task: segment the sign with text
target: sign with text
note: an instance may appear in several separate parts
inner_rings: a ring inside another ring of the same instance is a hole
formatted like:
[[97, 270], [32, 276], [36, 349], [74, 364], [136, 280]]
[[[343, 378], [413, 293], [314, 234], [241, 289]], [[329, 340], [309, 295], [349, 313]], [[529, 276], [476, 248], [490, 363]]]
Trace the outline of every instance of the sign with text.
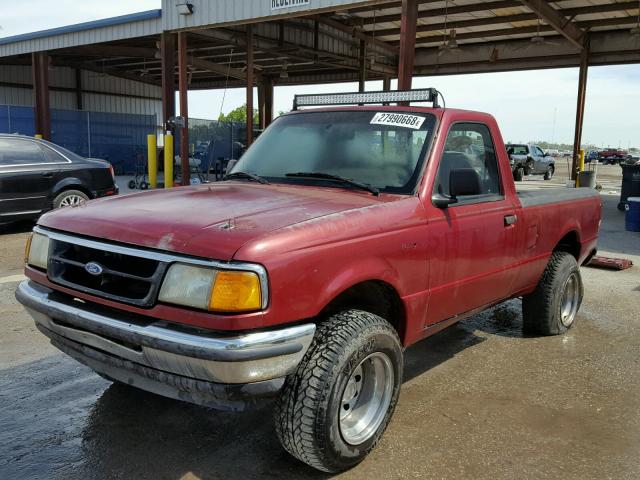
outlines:
[[295, 7], [306, 6], [310, 5], [310, 0], [269, 0], [271, 4], [271, 10], [277, 10], [291, 7]]

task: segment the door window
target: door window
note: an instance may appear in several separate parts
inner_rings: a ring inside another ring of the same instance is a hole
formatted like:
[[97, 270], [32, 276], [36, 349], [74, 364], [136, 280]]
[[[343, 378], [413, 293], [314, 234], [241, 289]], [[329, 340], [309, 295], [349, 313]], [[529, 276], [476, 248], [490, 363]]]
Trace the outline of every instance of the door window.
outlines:
[[0, 138], [0, 167], [28, 165], [45, 163], [46, 160], [42, 151], [37, 143], [29, 140], [5, 138]]
[[41, 145], [40, 147], [44, 153], [45, 158], [47, 163], [68, 163], [68, 161], [61, 155], [57, 152], [47, 146]]
[[436, 184], [436, 192], [445, 195], [450, 195], [449, 184], [450, 172], [455, 169], [472, 169], [477, 173], [480, 186], [480, 194], [475, 195], [458, 196], [458, 203], [467, 203], [481, 201], [490, 201], [502, 198], [502, 193], [497, 161], [493, 142], [488, 128], [485, 124], [473, 123], [458, 123], [451, 126], [446, 139], [444, 151], [441, 159]]
[[536, 146], [532, 147], [534, 148], [535, 155], [540, 156], [544, 156], [544, 154], [542, 150], [538, 147]]

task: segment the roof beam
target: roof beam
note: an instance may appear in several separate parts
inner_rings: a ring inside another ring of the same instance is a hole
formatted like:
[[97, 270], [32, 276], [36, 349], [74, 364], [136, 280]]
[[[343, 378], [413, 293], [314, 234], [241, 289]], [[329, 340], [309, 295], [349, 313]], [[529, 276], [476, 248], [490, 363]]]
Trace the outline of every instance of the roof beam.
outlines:
[[394, 55], [398, 55], [398, 49], [395, 47], [366, 33], [358, 27], [350, 26], [341, 23], [335, 20], [322, 16], [315, 16], [314, 19], [323, 24], [335, 29], [351, 35], [370, 44], [382, 49]]
[[[463, 33], [457, 33], [456, 40], [472, 40], [484, 38], [506, 37], [514, 35], [522, 35], [539, 33], [547, 33], [555, 31], [553, 27], [545, 25], [541, 25], [540, 27], [534, 26], [511, 28], [504, 28], [492, 30], [485, 30]], [[615, 26], [633, 24], [637, 23], [637, 18], [632, 16], [622, 17], [592, 20], [577, 22], [577, 25], [581, 28], [587, 30], [594, 27]], [[418, 37], [416, 41], [416, 48], [421, 48], [426, 45], [442, 42], [442, 37], [438, 35], [432, 35], [425, 37]], [[399, 42], [395, 41], [392, 43], [396, 44]]]
[[[523, 5], [517, 0], [499, 0], [495, 1], [491, 1], [459, 6], [450, 6], [446, 9], [442, 8], [419, 10], [417, 17], [418, 19], [425, 18], [432, 18], [435, 16], [444, 16], [445, 12], [449, 15], [478, 12], [483, 11], [517, 7]], [[388, 15], [377, 15], [358, 19], [362, 25], [367, 25], [391, 22], [396, 22], [401, 20], [401, 14], [390, 14]], [[417, 2], [421, 4], [427, 2]]]
[[188, 64], [196, 67], [225, 77], [227, 76], [241, 80], [246, 80], [247, 78], [246, 72], [235, 68], [215, 63], [208, 60], [189, 55], [188, 60]]
[[564, 16], [554, 8], [545, 0], [520, 0], [522, 4], [537, 14], [543, 20], [555, 29], [559, 33], [580, 50], [584, 49], [584, 31], [571, 21]]
[[[418, 25], [416, 31], [419, 33], [438, 32], [446, 29], [457, 29], [474, 27], [479, 26], [486, 26], [504, 23], [510, 23], [534, 20], [538, 18], [536, 13], [531, 12], [500, 16], [474, 18], [469, 20], [451, 21], [446, 24], [442, 23], [436, 23], [424, 25]], [[638, 4], [634, 1], [627, 2], [595, 5], [584, 7], [561, 9], [560, 13], [567, 17], [574, 17], [577, 15], [618, 12], [637, 8]], [[400, 29], [396, 27], [382, 30], [376, 30], [376, 36], [395, 36], [400, 34]]]
[[[341, 68], [358, 69], [354, 64], [343, 64], [317, 59], [318, 55], [308, 54], [302, 54], [288, 51], [288, 49], [280, 47], [276, 47], [278, 41], [274, 40], [270, 42], [262, 37], [254, 34], [256, 41], [255, 53], [262, 52], [272, 56], [281, 57], [305, 61], [314, 61], [315, 63], [333, 68]], [[246, 48], [246, 39], [243, 32], [235, 32], [232, 34], [220, 29], [216, 30], [200, 30], [191, 32], [192, 35], [201, 35], [215, 41], [228, 41], [235, 35], [239, 45]], [[256, 57], [258, 65], [261, 59]], [[219, 55], [224, 58], [224, 53]], [[236, 61], [244, 62], [244, 59]], [[271, 45], [271, 48], [265, 45]]]
[[[254, 34], [254, 39], [256, 43], [256, 50], [274, 55], [278, 55], [302, 61], [312, 61], [319, 65], [334, 68], [345, 68], [358, 71], [358, 63], [356, 58], [350, 58], [338, 55], [322, 50], [315, 50], [311, 47], [306, 47], [287, 42], [283, 42], [281, 46], [277, 40]], [[202, 30], [190, 32], [193, 35], [202, 35], [216, 41], [236, 42], [242, 48], [246, 43], [246, 37], [244, 33], [236, 30], [218, 29]], [[395, 69], [387, 65], [377, 64], [373, 71], [377, 70], [381, 73], [395, 72]], [[329, 61], [321, 59], [316, 60], [317, 55], [333, 57], [335, 61]]]

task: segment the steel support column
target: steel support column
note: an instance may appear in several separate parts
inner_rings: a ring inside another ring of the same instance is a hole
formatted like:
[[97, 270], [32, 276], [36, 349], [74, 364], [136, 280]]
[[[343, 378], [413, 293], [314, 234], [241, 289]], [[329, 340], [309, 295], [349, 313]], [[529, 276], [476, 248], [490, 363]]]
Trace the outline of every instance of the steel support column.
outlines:
[[391, 77], [387, 76], [386, 75], [383, 79], [383, 88], [382, 86], [383, 91], [390, 91], [391, 89]]
[[35, 119], [35, 133], [40, 135], [47, 140], [51, 140], [51, 124], [49, 96], [48, 77], [49, 58], [47, 54], [38, 52], [39, 53], [32, 53], [32, 65]]
[[247, 116], [246, 129], [246, 147], [250, 146], [253, 141], [253, 94], [254, 72], [254, 64], [253, 27], [250, 23], [246, 28], [246, 60], [247, 64], [246, 95], [246, 112]]
[[264, 114], [265, 120], [265, 127], [269, 125], [273, 119], [273, 98], [274, 88], [273, 79], [270, 77], [265, 77], [263, 81], [264, 91], [264, 100], [265, 110]]
[[358, 79], [359, 87], [359, 92], [365, 92], [366, 74], [366, 43], [364, 40], [360, 40], [359, 51], [359, 75]]
[[590, 46], [588, 33], [581, 53], [581, 57], [579, 73], [576, 117], [571, 174], [571, 179], [575, 180], [577, 176], [578, 165], [584, 117], [584, 112], [586, 97], [586, 92]]
[[417, 0], [402, 0], [401, 11], [400, 42], [400, 46], [398, 61], [398, 90], [406, 90], [411, 89], [412, 78], [414, 68], [416, 32], [418, 8]]
[[182, 185], [190, 185], [189, 158], [189, 146], [188, 123], [188, 94], [187, 71], [187, 32], [178, 32], [178, 69], [179, 95], [180, 115], [183, 119], [183, 123], [180, 133], [180, 149]]
[[258, 86], [258, 113], [259, 117], [258, 124], [259, 129], [263, 129], [266, 127], [265, 106], [265, 87], [263, 83], [259, 81]]
[[170, 118], [175, 117], [175, 55], [176, 42], [175, 38], [176, 34], [167, 32], [163, 32], [160, 37], [161, 68], [162, 86], [162, 118], [164, 130], [174, 130], [169, 127], [167, 122]]

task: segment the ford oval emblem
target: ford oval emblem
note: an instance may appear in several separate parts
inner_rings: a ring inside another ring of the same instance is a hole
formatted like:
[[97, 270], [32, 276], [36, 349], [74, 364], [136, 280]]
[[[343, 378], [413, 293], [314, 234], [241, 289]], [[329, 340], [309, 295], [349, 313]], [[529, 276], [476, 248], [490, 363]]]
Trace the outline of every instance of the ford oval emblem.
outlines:
[[99, 264], [95, 262], [89, 262], [85, 265], [85, 269], [89, 274], [97, 276], [103, 273], [103, 267]]

